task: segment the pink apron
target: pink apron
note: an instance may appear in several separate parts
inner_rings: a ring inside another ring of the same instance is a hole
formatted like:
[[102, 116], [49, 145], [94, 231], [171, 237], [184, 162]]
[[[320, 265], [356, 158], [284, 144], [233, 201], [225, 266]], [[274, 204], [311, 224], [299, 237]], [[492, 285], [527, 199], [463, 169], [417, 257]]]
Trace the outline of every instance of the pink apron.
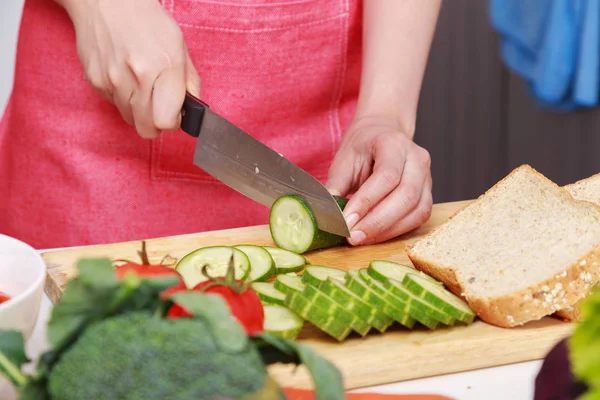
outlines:
[[[268, 209], [256, 203], [217, 181], [192, 164], [194, 140], [182, 131], [164, 134], [155, 141], [142, 140], [121, 118], [116, 108], [99, 97], [86, 81], [76, 52], [74, 31], [66, 13], [51, 0], [26, 0], [20, 30], [14, 88], [4, 117], [0, 124], [0, 180], [3, 189], [0, 198], [0, 232], [21, 239], [38, 248], [46, 248], [134, 240], [267, 223]], [[202, 79], [202, 98], [216, 111], [324, 182], [333, 156], [355, 110], [360, 74], [362, 5], [356, 0], [160, 0], [181, 26], [193, 61]]]

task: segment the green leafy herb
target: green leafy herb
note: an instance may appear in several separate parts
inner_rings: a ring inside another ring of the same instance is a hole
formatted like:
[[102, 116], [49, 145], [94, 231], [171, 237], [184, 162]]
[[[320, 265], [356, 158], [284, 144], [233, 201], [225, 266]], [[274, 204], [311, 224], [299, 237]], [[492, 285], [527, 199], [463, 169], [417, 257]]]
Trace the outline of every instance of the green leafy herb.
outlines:
[[229, 352], [238, 352], [246, 348], [249, 341], [241, 325], [233, 318], [224, 317], [231, 315], [229, 310], [225, 302], [220, 296], [198, 292], [179, 292], [170, 297], [171, 299], [195, 317], [203, 319], [209, 327], [213, 335], [214, 340], [222, 350]]
[[[255, 338], [261, 354], [267, 353], [267, 356], [263, 355], [263, 360], [268, 360], [270, 364], [276, 362], [300, 364], [304, 364], [310, 373], [314, 383], [316, 400], [344, 400], [343, 377], [337, 368], [330, 362], [316, 353], [308, 346], [301, 343], [269, 334], [263, 333]], [[280, 357], [278, 362], [275, 354], [279, 353]]]
[[596, 289], [585, 299], [581, 305], [581, 320], [574, 330], [572, 335], [569, 339], [569, 355], [574, 375], [587, 385], [590, 388], [583, 398], [587, 400], [596, 399], [600, 399], [600, 290]]
[[24, 339], [21, 333], [16, 331], [0, 331], [0, 371], [12, 381], [15, 385], [20, 386], [25, 385], [27, 381], [21, 370], [22, 365], [29, 361], [25, 353]]

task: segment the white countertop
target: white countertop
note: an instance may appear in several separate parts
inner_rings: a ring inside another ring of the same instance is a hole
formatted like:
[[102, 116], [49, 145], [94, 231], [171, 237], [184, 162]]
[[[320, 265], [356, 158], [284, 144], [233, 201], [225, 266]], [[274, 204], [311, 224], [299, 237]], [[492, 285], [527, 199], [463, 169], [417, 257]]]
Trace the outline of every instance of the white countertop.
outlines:
[[[541, 365], [541, 361], [534, 361], [478, 370], [435, 377], [408, 381], [357, 390], [357, 392], [367, 391], [372, 392], [402, 394], [419, 394], [423, 393], [444, 395], [457, 400], [533, 400], [534, 379]], [[46, 325], [52, 308], [52, 304], [46, 295], [44, 295], [35, 329], [27, 344], [28, 357], [34, 359], [46, 349]], [[15, 400], [14, 394], [0, 391], [0, 400]]]

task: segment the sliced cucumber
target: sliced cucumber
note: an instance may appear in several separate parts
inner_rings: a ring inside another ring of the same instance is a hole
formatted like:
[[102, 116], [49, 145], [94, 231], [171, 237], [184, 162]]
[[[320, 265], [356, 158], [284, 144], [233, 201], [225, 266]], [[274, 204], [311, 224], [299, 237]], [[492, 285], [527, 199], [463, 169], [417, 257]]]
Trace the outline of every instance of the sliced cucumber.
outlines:
[[371, 305], [363, 301], [340, 282], [330, 277], [322, 283], [319, 289], [347, 310], [353, 313], [367, 323], [382, 333], [386, 331], [388, 327], [392, 324], [393, 319], [379, 311]]
[[233, 256], [234, 268], [234, 279], [243, 280], [247, 279], [251, 269], [250, 261], [244, 252], [233, 247], [227, 246], [210, 246], [197, 249], [180, 259], [175, 268], [181, 275], [188, 288], [192, 288], [198, 284], [210, 279], [202, 274], [202, 267], [207, 264], [207, 273], [212, 277], [222, 277], [226, 275], [232, 255]]
[[446, 325], [452, 325], [457, 321], [452, 316], [428, 302], [416, 296], [405, 288], [402, 283], [393, 279], [389, 279], [382, 285], [393, 294], [406, 302], [410, 307], [409, 311], [413, 317], [421, 322], [424, 314]]
[[[362, 281], [366, 285], [383, 299], [387, 303], [383, 306], [382, 310], [396, 321], [408, 328], [413, 328], [417, 320], [411, 313], [410, 306], [403, 300], [397, 297], [390, 292], [379, 282], [369, 276], [366, 269], [359, 270], [359, 276]], [[436, 327], [439, 321], [424, 315], [421, 322], [424, 325], [432, 329]]]
[[305, 321], [299, 316], [284, 306], [274, 305], [264, 305], [264, 331], [283, 338], [290, 339], [296, 339], [302, 329]]
[[251, 268], [248, 278], [249, 281], [258, 282], [262, 282], [266, 281], [274, 275], [276, 271], [275, 267], [275, 263], [270, 253], [260, 246], [252, 245], [236, 245], [234, 247], [244, 252], [247, 256], [250, 262]]
[[334, 268], [325, 266], [316, 266], [312, 265], [307, 267], [302, 275], [302, 282], [306, 284], [310, 284], [319, 287], [321, 283], [325, 281], [329, 277], [337, 280], [343, 283], [345, 279], [345, 272], [339, 269]]
[[[269, 225], [272, 238], [278, 247], [300, 254], [313, 250], [327, 248], [341, 245], [346, 243], [346, 238], [342, 236], [338, 236], [318, 229], [316, 220], [308, 205], [301, 197], [294, 195], [286, 195], [279, 198], [272, 204], [269, 217]], [[335, 196], [336, 201], [343, 211], [348, 199]]]
[[305, 257], [299, 254], [280, 248], [269, 246], [262, 246], [268, 252], [269, 252], [275, 262], [276, 274], [286, 274], [292, 272], [298, 272], [302, 270], [307, 261]]
[[289, 291], [286, 295], [286, 299], [285, 304], [290, 310], [305, 320], [311, 323], [321, 330], [339, 341], [343, 340], [351, 333], [351, 328], [346, 324], [340, 322], [335, 315], [327, 312], [304, 297], [302, 293], [294, 291]]
[[263, 303], [270, 304], [281, 305], [281, 306], [285, 305], [285, 294], [275, 288], [273, 283], [269, 282], [252, 282], [252, 287], [259, 297]]
[[278, 290], [283, 293], [287, 293], [289, 291], [293, 291], [302, 292], [305, 286], [305, 285], [302, 281], [301, 277], [296, 275], [295, 276], [291, 276], [287, 274], [277, 276], [274, 282], [274, 287]]
[[430, 281], [439, 285], [443, 286], [443, 284], [430, 276], [411, 267], [390, 261], [382, 260], [374, 260], [369, 263], [368, 271], [369, 275], [380, 282], [384, 283], [388, 279], [394, 279], [401, 282], [406, 274], [409, 273], [417, 274]]
[[334, 315], [339, 322], [350, 326], [355, 331], [362, 336], [365, 336], [369, 331], [371, 327], [352, 312], [347, 310], [317, 288], [311, 285], [306, 285], [306, 286], [302, 293], [304, 297], [327, 312]]
[[405, 288], [416, 296], [426, 301], [459, 321], [467, 324], [473, 322], [476, 315], [464, 301], [452, 293], [445, 289], [416, 274], [406, 274], [402, 282], [402, 284]]

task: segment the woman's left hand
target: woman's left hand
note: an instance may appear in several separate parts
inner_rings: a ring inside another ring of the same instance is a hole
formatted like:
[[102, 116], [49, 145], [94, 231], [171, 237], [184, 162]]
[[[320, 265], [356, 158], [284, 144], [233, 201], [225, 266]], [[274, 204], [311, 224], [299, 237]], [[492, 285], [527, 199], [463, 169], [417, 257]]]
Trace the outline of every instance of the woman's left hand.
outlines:
[[343, 211], [352, 234], [349, 243], [353, 245], [377, 243], [393, 238], [418, 227], [430, 218], [432, 207], [432, 181], [430, 167], [430, 156], [427, 150], [415, 144], [411, 137], [401, 129], [399, 125], [392, 120], [374, 117], [364, 117], [354, 121], [346, 133], [330, 168], [327, 186], [331, 193], [341, 196], [353, 194]]

